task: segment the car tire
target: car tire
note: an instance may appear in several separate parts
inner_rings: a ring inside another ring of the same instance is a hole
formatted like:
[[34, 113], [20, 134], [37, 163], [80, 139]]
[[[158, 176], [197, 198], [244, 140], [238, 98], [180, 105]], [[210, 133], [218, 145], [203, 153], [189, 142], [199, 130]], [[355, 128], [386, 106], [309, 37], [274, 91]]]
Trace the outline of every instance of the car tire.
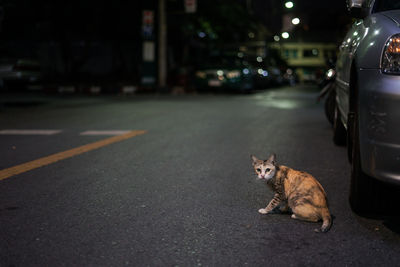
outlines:
[[355, 114], [354, 112], [350, 112], [348, 113], [347, 124], [347, 141], [346, 139], [347, 147], [347, 154], [349, 163], [352, 163], [353, 144], [354, 138], [355, 120]]
[[359, 128], [357, 114], [355, 114], [354, 120], [354, 124], [353, 133], [351, 134], [354, 138], [352, 141], [352, 154], [351, 175], [350, 192], [349, 199], [350, 205], [353, 211], [361, 215], [372, 214], [376, 214], [380, 212], [385, 205], [383, 195], [384, 187], [383, 183], [371, 177], [364, 173], [361, 167], [360, 147], [359, 132]]
[[340, 114], [337, 104], [335, 104], [335, 107], [333, 117], [333, 141], [336, 145], [341, 146], [347, 145], [346, 144], [346, 130], [343, 125]]
[[326, 117], [331, 125], [333, 125], [334, 120], [335, 104], [336, 95], [335, 90], [331, 90], [328, 95], [328, 96], [325, 101], [324, 106], [325, 113]]

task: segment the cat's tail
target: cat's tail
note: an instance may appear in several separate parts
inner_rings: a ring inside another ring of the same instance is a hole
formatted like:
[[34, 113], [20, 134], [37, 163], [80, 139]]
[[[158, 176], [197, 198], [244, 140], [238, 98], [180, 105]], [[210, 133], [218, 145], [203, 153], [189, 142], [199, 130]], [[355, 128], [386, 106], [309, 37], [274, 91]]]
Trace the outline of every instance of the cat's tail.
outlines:
[[328, 209], [329, 208], [326, 208], [321, 211], [321, 215], [323, 223], [320, 229], [315, 229], [316, 232], [324, 232], [324, 233], [328, 231], [331, 227], [332, 223], [332, 218]]

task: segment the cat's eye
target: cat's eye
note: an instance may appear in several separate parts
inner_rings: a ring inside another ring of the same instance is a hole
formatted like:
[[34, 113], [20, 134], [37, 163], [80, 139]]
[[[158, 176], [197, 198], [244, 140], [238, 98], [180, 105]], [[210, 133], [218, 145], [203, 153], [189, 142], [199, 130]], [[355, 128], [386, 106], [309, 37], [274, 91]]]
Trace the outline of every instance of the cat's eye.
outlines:
[[270, 172], [271, 169], [270, 168], [266, 168], [266, 172]]
[[259, 168], [255, 170], [258, 172], [261, 172], [261, 169]]

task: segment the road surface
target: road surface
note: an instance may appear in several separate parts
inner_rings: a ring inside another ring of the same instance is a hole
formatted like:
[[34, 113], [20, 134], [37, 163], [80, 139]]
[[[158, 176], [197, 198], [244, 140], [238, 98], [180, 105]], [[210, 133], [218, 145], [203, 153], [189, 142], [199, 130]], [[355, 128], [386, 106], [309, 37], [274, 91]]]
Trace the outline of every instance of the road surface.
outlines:
[[[0, 172], [3, 176], [0, 181], [0, 266], [394, 266], [400, 263], [400, 222], [397, 218], [373, 219], [359, 217], [351, 211], [348, 201], [350, 167], [346, 158], [346, 148], [333, 146], [331, 128], [324, 116], [322, 104], [316, 104], [317, 89], [309, 86], [291, 88], [278, 88], [247, 95], [193, 95], [171, 96], [167, 95], [123, 96], [5, 96], [0, 101]], [[320, 224], [297, 221], [284, 214], [261, 215], [256, 211], [266, 205], [273, 195], [262, 181], [256, 180], [251, 167], [250, 153], [265, 159], [273, 152], [277, 154], [278, 163], [313, 174], [323, 185], [328, 195], [331, 211], [335, 218], [331, 230], [324, 235], [313, 232]]]

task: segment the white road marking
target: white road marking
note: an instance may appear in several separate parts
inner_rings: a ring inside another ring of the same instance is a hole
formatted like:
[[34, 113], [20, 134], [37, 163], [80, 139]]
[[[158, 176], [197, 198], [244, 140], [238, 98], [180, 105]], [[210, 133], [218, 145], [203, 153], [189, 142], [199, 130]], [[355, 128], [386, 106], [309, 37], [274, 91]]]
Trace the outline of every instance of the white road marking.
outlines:
[[54, 135], [59, 133], [63, 131], [61, 130], [47, 130], [29, 129], [3, 129], [5, 130], [0, 130], [0, 135]]
[[131, 131], [128, 130], [90, 130], [80, 133], [80, 135], [90, 136], [101, 135], [107, 135], [116, 136], [125, 134]]

